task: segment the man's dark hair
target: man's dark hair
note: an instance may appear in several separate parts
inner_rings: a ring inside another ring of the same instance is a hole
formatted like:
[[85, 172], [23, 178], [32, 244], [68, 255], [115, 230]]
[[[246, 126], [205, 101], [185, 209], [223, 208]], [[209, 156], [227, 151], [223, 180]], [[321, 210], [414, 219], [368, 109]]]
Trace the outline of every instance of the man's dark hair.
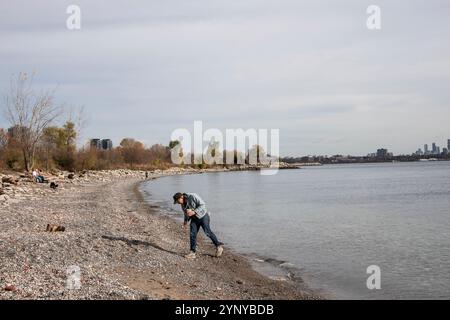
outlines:
[[174, 204], [176, 204], [179, 198], [181, 198], [183, 195], [183, 193], [178, 192], [173, 195]]

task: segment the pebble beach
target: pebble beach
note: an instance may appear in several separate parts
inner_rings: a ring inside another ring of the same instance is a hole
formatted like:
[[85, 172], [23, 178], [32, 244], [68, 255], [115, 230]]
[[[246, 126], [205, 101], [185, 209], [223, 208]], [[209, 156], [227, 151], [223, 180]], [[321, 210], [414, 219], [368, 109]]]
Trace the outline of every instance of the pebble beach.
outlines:
[[[48, 183], [35, 183], [27, 176], [11, 173], [1, 173], [0, 206], [0, 299], [318, 299], [322, 298], [304, 286], [289, 279], [272, 279], [255, 271], [248, 260], [226, 248], [221, 259], [214, 256], [214, 247], [201, 238], [198, 259], [190, 260], [183, 258], [188, 249], [188, 228], [182, 229], [180, 223], [169, 217], [159, 214], [152, 205], [144, 202], [138, 190], [139, 184], [148, 179], [153, 179], [167, 175], [196, 173], [201, 171], [173, 168], [165, 171], [157, 170], [149, 172], [147, 179], [144, 171], [124, 170], [92, 171], [74, 174], [59, 172], [45, 177], [59, 186], [54, 190], [50, 188]], [[65, 231], [48, 232], [48, 225], [63, 226]]]

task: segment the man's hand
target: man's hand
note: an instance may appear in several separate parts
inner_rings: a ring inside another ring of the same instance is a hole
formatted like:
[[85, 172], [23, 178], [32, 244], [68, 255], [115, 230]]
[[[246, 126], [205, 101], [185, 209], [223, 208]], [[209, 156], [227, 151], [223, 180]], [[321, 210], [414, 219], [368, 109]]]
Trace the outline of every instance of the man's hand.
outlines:
[[194, 216], [195, 215], [195, 211], [193, 210], [188, 209], [187, 211], [187, 215], [190, 217]]
[[187, 224], [186, 220], [182, 225], [182, 229], [185, 229], [187, 225]]

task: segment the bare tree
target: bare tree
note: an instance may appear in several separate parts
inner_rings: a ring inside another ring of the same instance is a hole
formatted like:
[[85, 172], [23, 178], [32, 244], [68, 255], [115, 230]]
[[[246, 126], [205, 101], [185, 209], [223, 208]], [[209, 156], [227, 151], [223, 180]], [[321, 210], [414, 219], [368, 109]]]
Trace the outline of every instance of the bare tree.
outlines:
[[11, 126], [10, 132], [11, 138], [17, 141], [22, 153], [24, 164], [24, 170], [29, 171], [34, 165], [35, 152], [39, 141], [43, 135], [44, 129], [51, 125], [56, 118], [61, 115], [63, 110], [61, 106], [54, 106], [54, 90], [42, 91], [36, 94], [32, 87], [33, 83], [33, 77], [28, 77], [27, 73], [19, 73], [17, 78], [12, 76], [10, 92], [6, 95], [5, 102], [5, 115]]

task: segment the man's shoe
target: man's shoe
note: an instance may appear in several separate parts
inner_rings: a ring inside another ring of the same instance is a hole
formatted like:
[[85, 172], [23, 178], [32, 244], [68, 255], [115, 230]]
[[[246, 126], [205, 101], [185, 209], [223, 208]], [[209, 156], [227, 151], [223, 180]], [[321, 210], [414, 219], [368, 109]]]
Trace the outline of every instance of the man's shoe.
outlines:
[[190, 259], [195, 259], [196, 257], [196, 253], [194, 252], [190, 252], [189, 254], [185, 255], [185, 258]]
[[216, 257], [220, 257], [222, 255], [223, 251], [223, 245], [222, 247], [221, 245], [217, 247], [216, 252]]

